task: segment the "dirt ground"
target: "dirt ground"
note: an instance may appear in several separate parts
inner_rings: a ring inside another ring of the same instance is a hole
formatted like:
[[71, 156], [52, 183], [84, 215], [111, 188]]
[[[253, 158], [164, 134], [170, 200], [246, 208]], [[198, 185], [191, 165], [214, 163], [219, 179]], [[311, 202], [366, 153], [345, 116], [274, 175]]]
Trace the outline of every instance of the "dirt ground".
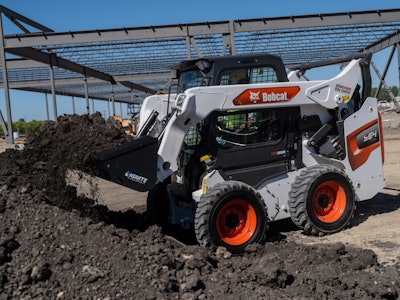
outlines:
[[[340, 233], [320, 238], [304, 236], [289, 220], [272, 225], [265, 245], [250, 245], [242, 256], [232, 256], [221, 248], [214, 252], [197, 246], [191, 232], [184, 232], [175, 227], [163, 228], [147, 223], [144, 217], [144, 193], [137, 194], [102, 181], [87, 180], [85, 175], [69, 170], [79, 170], [87, 174], [96, 174], [93, 164], [96, 153], [114, 146], [126, 140], [121, 131], [98, 114], [88, 116], [62, 116], [56, 122], [47, 122], [38, 134], [28, 139], [23, 150], [8, 150], [0, 154], [0, 299], [244, 299], [400, 299], [400, 235], [400, 186], [397, 169], [400, 164], [400, 129], [386, 128], [385, 158], [386, 187], [373, 199], [359, 203], [350, 227]], [[66, 176], [81, 190], [89, 182], [94, 188], [85, 190], [85, 197], [77, 195], [76, 189], [66, 184]]]
[[[303, 235], [300, 231], [296, 229], [286, 232], [287, 238], [296, 242], [307, 244], [340, 242], [345, 244], [373, 250], [377, 255], [379, 262], [383, 264], [393, 264], [400, 260], [400, 139], [400, 128], [392, 129], [385, 129], [385, 154], [384, 173], [386, 184], [385, 188], [376, 196], [371, 200], [358, 203], [356, 212], [350, 227], [344, 231], [324, 237], [315, 237]], [[132, 209], [146, 205], [146, 201], [147, 193], [141, 193], [96, 177], [95, 182], [97, 189], [95, 197], [99, 204], [106, 205], [110, 210], [121, 211]], [[82, 180], [86, 176], [83, 174], [78, 175], [72, 171], [69, 175], [70, 184], [77, 187], [78, 193], [94, 196], [90, 190], [90, 184], [94, 183], [94, 178]], [[293, 229], [290, 225], [283, 224], [285, 228]]]

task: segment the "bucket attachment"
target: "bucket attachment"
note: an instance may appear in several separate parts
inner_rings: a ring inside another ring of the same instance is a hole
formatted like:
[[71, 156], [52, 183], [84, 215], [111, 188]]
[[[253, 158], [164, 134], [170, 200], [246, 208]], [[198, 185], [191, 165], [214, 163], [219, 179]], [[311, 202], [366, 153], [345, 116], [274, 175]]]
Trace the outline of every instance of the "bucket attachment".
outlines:
[[105, 151], [98, 155], [98, 161], [101, 172], [100, 177], [113, 182], [141, 192], [149, 191], [157, 182], [157, 161], [158, 139], [148, 136], [142, 136], [119, 146]]

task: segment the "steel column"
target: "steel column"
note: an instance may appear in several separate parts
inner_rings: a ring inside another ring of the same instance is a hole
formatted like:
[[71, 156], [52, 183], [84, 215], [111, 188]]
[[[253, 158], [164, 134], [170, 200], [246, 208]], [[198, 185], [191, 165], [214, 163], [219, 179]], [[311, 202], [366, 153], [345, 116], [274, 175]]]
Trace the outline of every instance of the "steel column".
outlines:
[[114, 91], [112, 83], [111, 85], [111, 92], [112, 108], [112, 114], [113, 116], [117, 115], [115, 113], [115, 106]]
[[377, 89], [375, 96], [376, 97], [377, 97], [382, 87], [382, 84], [386, 77], [388, 70], [393, 58], [394, 53], [396, 49], [396, 48], [395, 44], [392, 48], [392, 49], [387, 62], [384, 70], [382, 76], [382, 78], [380, 78], [380, 82]]
[[[398, 67], [398, 72], [399, 86], [400, 88], [400, 45], [398, 42], [396, 45], [397, 51]], [[396, 98], [394, 102], [394, 103], [396, 107], [396, 112], [400, 113], [400, 100], [396, 100], [399, 98]], [[399, 94], [398, 96], [400, 96]]]
[[50, 65], [50, 72], [51, 88], [53, 104], [53, 107], [54, 121], [57, 121], [57, 115], [58, 117], [57, 109], [57, 105], [55, 89], [54, 71], [53, 67], [54, 66]]
[[90, 114], [89, 99], [88, 85], [87, 81], [87, 77], [85, 75], [84, 80], [84, 87], [85, 91], [86, 107], [86, 113], [89, 114]]
[[187, 59], [191, 59], [191, 47], [190, 38], [188, 35], [186, 38], [186, 47], [187, 55]]
[[110, 117], [111, 116], [110, 111], [110, 102], [111, 98], [109, 98], [109, 100], [107, 102], [108, 113], [108, 117]]
[[203, 55], [194, 38], [192, 37], [191, 36], [190, 41], [197, 53], [198, 57], [201, 57], [199, 58], [203, 57]]
[[74, 115], [75, 113], [75, 98], [76, 97], [72, 96], [72, 109]]
[[371, 61], [371, 65], [375, 71], [378, 77], [381, 81], [381, 83], [385, 89], [387, 91], [390, 98], [396, 106], [399, 111], [400, 107], [398, 107], [399, 104], [397, 102], [394, 95], [393, 95], [392, 91], [385, 81], [384, 80], [378, 69], [373, 61]]
[[47, 120], [50, 120], [49, 113], [48, 97], [48, 95], [49, 94], [45, 93], [45, 100], [46, 112], [46, 116]]
[[400, 43], [396, 44], [397, 52], [398, 70], [398, 78], [399, 88], [400, 86], [400, 44], [398, 44]]
[[231, 55], [235, 55], [236, 54], [235, 43], [235, 30], [234, 21], [229, 21], [229, 27], [230, 45], [230, 53]]
[[7, 144], [13, 144], [14, 140], [12, 128], [12, 121], [11, 106], [9, 90], [8, 73], [6, 59], [4, 39], [3, 32], [2, 15], [0, 12], [0, 52], [1, 50], [0, 57], [0, 62], [2, 66], [3, 80], [3, 84], [5, 97], [7, 118], [7, 129], [1, 110], [0, 113], [0, 121], [5, 137]]

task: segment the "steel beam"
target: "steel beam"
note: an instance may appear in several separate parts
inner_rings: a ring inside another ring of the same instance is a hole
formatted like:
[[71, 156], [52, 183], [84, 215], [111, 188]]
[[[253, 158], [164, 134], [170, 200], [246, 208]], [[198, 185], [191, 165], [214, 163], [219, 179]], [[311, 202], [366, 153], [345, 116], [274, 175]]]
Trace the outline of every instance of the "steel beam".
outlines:
[[338, 26], [357, 24], [367, 24], [387, 22], [399, 22], [399, 17], [400, 9], [389, 9], [387, 10], [376, 10], [352, 12], [333, 13], [304, 15], [298, 16], [281, 17], [240, 20], [235, 21], [235, 32], [244, 32], [264, 30], [276, 30], [302, 28]]
[[54, 53], [45, 53], [39, 50], [31, 48], [13, 48], [11, 49], [7, 49], [7, 52], [21, 57], [27, 58], [53, 66], [59, 67], [64, 69], [95, 78], [115, 84], [115, 81], [113, 77], [109, 75], [99, 71], [89, 68], [68, 60], [59, 57]]
[[26, 59], [8, 59], [7, 62], [7, 66], [8, 70], [21, 69], [36, 68], [47, 67], [47, 65], [43, 63], [38, 62]]
[[[7, 51], [12, 54], [27, 58], [53, 66], [55, 66], [87, 76], [99, 79], [108, 82], [112, 84], [117, 84], [113, 76], [107, 74], [81, 65], [76, 63], [59, 57], [54, 53], [48, 54], [38, 50], [31, 48], [15, 48], [13, 49], [8, 49]], [[134, 88], [134, 89], [143, 91], [147, 93], [155, 94], [157, 91], [151, 89], [138, 84], [129, 83], [129, 88]], [[128, 84], [125, 82], [120, 83], [125, 86]]]
[[125, 87], [129, 90], [139, 90], [144, 92], [148, 94], [155, 94], [158, 92], [155, 90], [141, 85], [128, 81], [120, 81], [117, 83]]
[[54, 32], [53, 30], [34, 21], [24, 16], [1, 5], [0, 6], [0, 13], [2, 13], [6, 16], [12, 21], [14, 22], [16, 20], [20, 21], [43, 32]]
[[249, 19], [245, 19], [230, 21], [210, 22], [155, 26], [100, 30], [82, 31], [54, 33], [32, 34], [28, 34], [16, 36], [6, 36], [6, 49], [21, 47], [32, 47], [38, 45], [46, 46], [113, 41], [135, 40], [146, 39], [155, 39], [171, 37], [183, 37], [210, 34], [230, 34], [232, 25], [235, 33], [268, 30], [321, 27], [349, 25], [354, 24], [366, 24], [388, 22], [399, 22], [399, 17], [400, 9], [389, 9], [387, 10], [373, 10], [369, 11], [304, 15], [284, 17]]
[[[170, 73], [156, 73], [158, 74], [140, 75], [136, 75], [118, 76], [114, 77], [118, 83], [126, 87], [132, 87], [132, 89], [139, 90], [139, 89], [133, 87], [143, 88], [145, 92], [152, 94], [157, 91], [150, 88], [144, 87], [146, 86], [136, 84], [129, 81], [144, 80], [149, 80], [162, 79], [171, 80], [172, 74]], [[33, 81], [27, 81], [13, 82], [9, 82], [9, 87], [12, 89], [19, 89], [41, 87], [48, 86], [48, 80], [37, 80]], [[56, 86], [61, 86], [80, 85], [82, 82], [82, 78], [69, 78], [67, 79], [55, 79]], [[98, 79], [92, 78], [87, 78], [89, 84], [93, 84], [104, 83], [104, 81]], [[3, 88], [3, 84], [0, 82], [0, 88]]]
[[[68, 92], [60, 92], [59, 89], [56, 93], [56, 95], [71, 96], [79, 97], [80, 98], [85, 99], [85, 94], [76, 92], [72, 93]], [[43, 89], [45, 88], [24, 88], [23, 91], [33, 92], [46, 93], [51, 93], [51, 91], [49, 88]], [[90, 96], [91, 98], [95, 98], [97, 100], [106, 101], [110, 100], [108, 99], [110, 98], [103, 95], [93, 94], [93, 92]], [[130, 100], [128, 100], [116, 97], [114, 101], [125, 103], [130, 103]]]
[[379, 52], [380, 51], [388, 47], [395, 45], [400, 42], [400, 30], [398, 30], [394, 33], [390, 34], [368, 46], [364, 49], [363, 50], [373, 53]]
[[27, 34], [19, 36], [7, 36], [7, 48], [32, 47], [37, 45], [48, 46], [71, 44], [91, 43], [111, 41], [137, 40], [144, 39], [155, 39], [173, 37], [181, 37], [185, 38], [189, 33], [189, 36], [208, 34], [217, 34], [228, 33], [228, 22], [215, 22], [211, 23], [196, 23], [181, 25], [157, 26], [138, 27], [128, 28], [70, 32], [38, 34]]

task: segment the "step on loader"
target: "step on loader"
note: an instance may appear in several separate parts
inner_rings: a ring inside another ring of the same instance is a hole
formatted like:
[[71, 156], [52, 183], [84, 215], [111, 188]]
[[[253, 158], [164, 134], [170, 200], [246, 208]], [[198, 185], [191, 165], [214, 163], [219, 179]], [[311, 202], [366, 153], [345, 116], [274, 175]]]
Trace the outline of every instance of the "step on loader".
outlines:
[[[156, 222], [175, 224], [194, 231], [198, 244], [214, 249], [222, 245], [233, 253], [241, 253], [248, 244], [264, 242], [269, 223], [289, 217], [306, 234], [320, 236], [340, 231], [348, 225], [353, 215], [357, 202], [372, 198], [384, 187], [383, 166], [384, 155], [382, 130], [376, 99], [369, 97], [371, 88], [370, 66], [371, 54], [358, 54], [347, 57], [336, 58], [319, 63], [292, 66], [293, 70], [287, 74], [281, 58], [271, 55], [236, 56], [205, 58], [184, 62], [173, 67], [178, 79], [177, 91], [168, 95], [157, 95], [144, 102], [143, 111], [146, 121], [142, 121], [136, 138], [116, 149], [111, 149], [99, 155], [99, 163], [103, 171], [102, 177], [139, 191], [148, 191], [148, 216]], [[328, 80], [307, 81], [299, 79], [307, 69], [320, 65], [340, 64], [345, 66], [338, 75]]]

